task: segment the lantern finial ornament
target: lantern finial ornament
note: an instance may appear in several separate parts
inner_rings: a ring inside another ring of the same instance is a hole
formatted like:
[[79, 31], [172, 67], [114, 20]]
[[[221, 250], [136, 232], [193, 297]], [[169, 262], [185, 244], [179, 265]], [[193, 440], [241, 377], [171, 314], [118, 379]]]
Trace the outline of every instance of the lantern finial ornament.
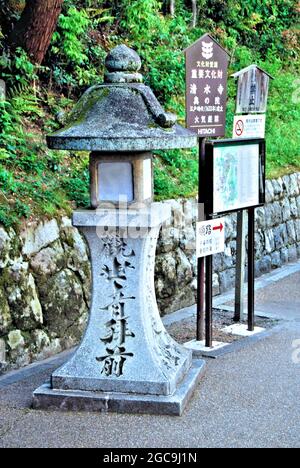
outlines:
[[143, 83], [143, 76], [138, 72], [141, 68], [141, 60], [139, 56], [136, 52], [125, 45], [120, 45], [113, 49], [108, 55], [105, 63], [107, 70], [105, 74], [105, 82], [110, 83]]

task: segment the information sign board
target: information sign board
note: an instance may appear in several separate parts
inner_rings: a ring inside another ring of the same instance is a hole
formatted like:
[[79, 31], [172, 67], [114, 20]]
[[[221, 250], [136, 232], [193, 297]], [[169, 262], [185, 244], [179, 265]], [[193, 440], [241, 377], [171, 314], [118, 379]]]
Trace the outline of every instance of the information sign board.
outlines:
[[209, 176], [207, 180], [205, 189], [207, 206], [210, 214], [219, 214], [237, 211], [244, 209], [263, 205], [265, 201], [265, 139], [248, 139], [246, 140], [227, 140], [211, 141], [206, 144], [206, 172]]

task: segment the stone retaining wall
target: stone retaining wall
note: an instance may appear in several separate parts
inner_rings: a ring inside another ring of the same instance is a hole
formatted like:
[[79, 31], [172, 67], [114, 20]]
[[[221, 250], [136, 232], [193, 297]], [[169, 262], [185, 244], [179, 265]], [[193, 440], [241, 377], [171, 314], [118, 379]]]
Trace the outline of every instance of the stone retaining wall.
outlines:
[[7, 231], [0, 227], [0, 369], [23, 366], [35, 360], [50, 356], [76, 344], [80, 338], [85, 327], [90, 291], [90, 266], [85, 243], [77, 230], [72, 228], [69, 218], [64, 218], [59, 222], [53, 220], [44, 222], [38, 225], [28, 226], [18, 235], [11, 229]]
[[[76, 344], [79, 340], [85, 327], [90, 296], [90, 268], [86, 244], [77, 230], [72, 227], [69, 218], [45, 221], [37, 225], [27, 225], [18, 236], [12, 229], [6, 230], [0, 226], [0, 373], [5, 369], [23, 366], [35, 360], [44, 358]], [[197, 200], [172, 200], [166, 202], [172, 206], [172, 218], [169, 225], [163, 227], [157, 248], [156, 269], [156, 290], [160, 310], [164, 314], [195, 303], [196, 288], [195, 226], [197, 215]], [[295, 261], [300, 255], [300, 173], [267, 182], [267, 205], [257, 210], [256, 251], [256, 272], [258, 276], [289, 261]], [[215, 256], [214, 291], [218, 295], [234, 286], [235, 272], [236, 234], [236, 215], [226, 217], [226, 253]]]

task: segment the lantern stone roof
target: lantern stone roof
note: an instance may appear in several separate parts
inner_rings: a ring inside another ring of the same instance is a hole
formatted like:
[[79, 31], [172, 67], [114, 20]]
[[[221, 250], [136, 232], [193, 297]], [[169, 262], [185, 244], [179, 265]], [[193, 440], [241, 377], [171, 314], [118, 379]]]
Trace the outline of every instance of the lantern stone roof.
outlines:
[[121, 45], [112, 50], [106, 59], [105, 83], [89, 88], [75, 106], [67, 119], [65, 128], [47, 137], [48, 146], [53, 149], [65, 149], [91, 151], [150, 151], [158, 149], [189, 148], [197, 146], [197, 135], [177, 124], [177, 118], [174, 114], [166, 113], [149, 87], [143, 84], [143, 77], [139, 72], [141, 65], [141, 60], [137, 53], [125, 45]]

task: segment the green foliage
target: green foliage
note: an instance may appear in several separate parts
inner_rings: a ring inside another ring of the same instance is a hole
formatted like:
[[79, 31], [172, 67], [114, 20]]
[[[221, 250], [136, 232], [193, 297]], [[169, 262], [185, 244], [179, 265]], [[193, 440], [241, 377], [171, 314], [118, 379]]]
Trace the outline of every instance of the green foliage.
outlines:
[[89, 59], [85, 53], [84, 45], [80, 39], [84, 33], [85, 35], [89, 24], [89, 20], [85, 11], [79, 11], [74, 7], [70, 7], [67, 12], [67, 14], [61, 14], [58, 23], [58, 31], [55, 32], [52, 39], [52, 52], [60, 57], [64, 57], [71, 63], [78, 65], [82, 65]]
[[100, 33], [98, 33], [96, 28], [110, 23], [114, 18], [109, 15], [110, 10], [103, 8], [92, 8], [92, 2], [85, 2], [89, 8], [76, 8], [73, 2], [66, 2], [64, 11], [60, 16], [57, 29], [52, 38], [52, 44], [48, 56], [48, 62], [53, 70], [53, 77], [57, 85], [64, 89], [85, 86], [99, 82], [99, 70], [101, 70], [105, 54], [100, 42]]
[[[230, 72], [234, 72], [255, 62], [275, 77], [271, 84], [267, 119], [268, 173], [270, 177], [300, 169], [299, 153], [300, 101], [300, 61], [299, 0], [250, 0], [243, 2], [236, 0], [198, 0], [199, 16], [196, 28], [191, 28], [191, 2], [187, 0], [176, 0], [176, 14], [173, 19], [168, 13], [168, 0], [66, 0], [43, 67], [37, 67], [32, 64], [23, 50], [9, 51], [7, 36], [22, 10], [22, 2], [0, 0], [0, 61], [1, 77], [7, 82], [8, 101], [0, 101], [0, 224], [15, 225], [20, 219], [43, 215], [53, 216], [60, 212], [67, 213], [74, 207], [89, 205], [88, 154], [51, 151], [46, 147], [44, 135], [56, 130], [61, 126], [62, 112], [68, 112], [86, 87], [102, 81], [105, 57], [109, 49], [124, 42], [138, 51], [142, 58], [145, 80], [167, 110], [177, 113], [180, 123], [184, 125], [185, 111], [185, 71], [183, 50], [205, 32], [211, 32], [231, 54]], [[158, 151], [155, 160], [155, 191], [157, 199], [192, 196], [197, 192], [198, 160], [197, 151]], [[235, 103], [236, 84], [230, 78], [227, 120], [227, 136], [231, 137]]]

